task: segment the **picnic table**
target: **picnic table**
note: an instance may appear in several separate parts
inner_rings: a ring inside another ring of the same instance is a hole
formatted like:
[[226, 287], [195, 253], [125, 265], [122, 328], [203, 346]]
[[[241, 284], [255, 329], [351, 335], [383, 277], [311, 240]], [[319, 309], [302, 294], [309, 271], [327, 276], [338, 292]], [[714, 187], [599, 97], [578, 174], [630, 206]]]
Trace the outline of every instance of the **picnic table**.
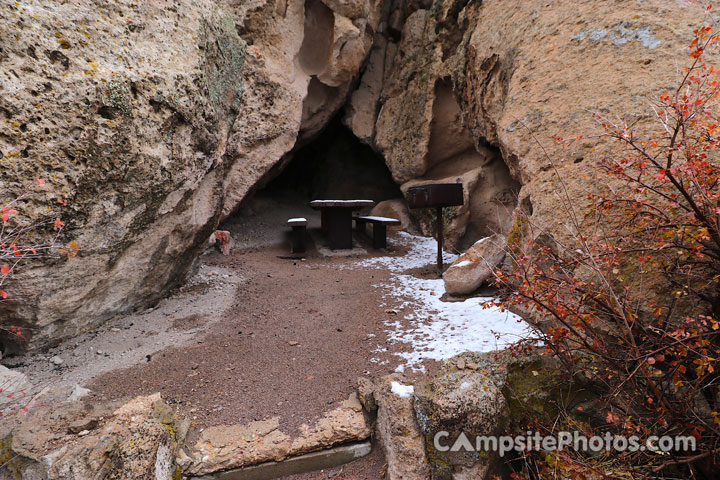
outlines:
[[352, 211], [374, 206], [375, 202], [371, 200], [315, 200], [309, 203], [312, 208], [321, 211], [321, 229], [328, 234], [329, 238], [330, 249], [352, 249]]

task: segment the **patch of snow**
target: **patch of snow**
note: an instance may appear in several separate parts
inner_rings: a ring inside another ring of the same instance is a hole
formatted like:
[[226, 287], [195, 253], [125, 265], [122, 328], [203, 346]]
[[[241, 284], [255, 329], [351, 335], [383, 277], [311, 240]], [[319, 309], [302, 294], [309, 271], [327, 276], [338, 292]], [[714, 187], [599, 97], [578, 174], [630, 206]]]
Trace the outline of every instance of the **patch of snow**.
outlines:
[[474, 263], [468, 260], [465, 260], [463, 261], [453, 265], [455, 267], [463, 267], [468, 265], [472, 265], [470, 264]]
[[483, 297], [469, 298], [462, 302], [444, 302], [440, 298], [444, 293], [444, 283], [442, 279], [421, 279], [408, 275], [397, 275], [395, 284], [387, 293], [400, 300], [414, 299], [414, 308], [407, 309], [413, 312], [405, 315], [405, 319], [410, 321], [410, 327], [403, 327], [402, 321], [395, 321], [389, 333], [389, 339], [412, 345], [412, 352], [397, 353], [406, 360], [408, 366], [417, 365], [425, 359], [444, 360], [466, 351], [481, 352], [503, 348], [529, 334], [531, 329], [521, 318], [509, 312], [503, 312], [496, 307], [487, 305], [494, 299]]
[[387, 217], [373, 216], [362, 216], [358, 218], [361, 218], [362, 220], [373, 221], [377, 221], [381, 222], [386, 221], [399, 221], [396, 219]]
[[[399, 371], [403, 371], [407, 368], [424, 371], [421, 362], [426, 359], [441, 361], [467, 351], [482, 352], [500, 349], [532, 333], [530, 327], [518, 316], [490, 305], [492, 298], [482, 297], [469, 298], [462, 302], [445, 302], [440, 299], [445, 292], [443, 279], [422, 279], [403, 273], [410, 269], [422, 267], [435, 263], [437, 244], [433, 238], [414, 236], [402, 231], [397, 240], [389, 239], [390, 243], [409, 247], [408, 254], [401, 256], [385, 256], [362, 260], [355, 264], [367, 267], [383, 267], [392, 272], [390, 282], [382, 285], [386, 296], [400, 302], [402, 306], [403, 315], [385, 321], [389, 344], [400, 342], [410, 345], [410, 352], [395, 353], [405, 359], [405, 363]], [[457, 259], [456, 255], [446, 253], [443, 258], [451, 262]]]
[[463, 381], [461, 385], [460, 386], [460, 390], [465, 390], [471, 387], [472, 386], [472, 382], [467, 381]]
[[292, 218], [288, 220], [288, 223], [297, 222], [307, 222], [307, 219], [302, 217], [297, 217], [299, 218]]
[[391, 392], [401, 397], [406, 398], [414, 393], [414, 387], [411, 385], [403, 385], [395, 381], [391, 382]]
[[[423, 267], [429, 264], [435, 263], [437, 254], [437, 241], [430, 237], [415, 236], [406, 232], [398, 232], [398, 238], [388, 238], [388, 244], [391, 246], [405, 246], [411, 248], [405, 256], [385, 256], [366, 259], [354, 265], [364, 267], [385, 267], [393, 271], [398, 272], [410, 269]], [[450, 264], [457, 260], [458, 255], [443, 252], [443, 258], [444, 262]]]

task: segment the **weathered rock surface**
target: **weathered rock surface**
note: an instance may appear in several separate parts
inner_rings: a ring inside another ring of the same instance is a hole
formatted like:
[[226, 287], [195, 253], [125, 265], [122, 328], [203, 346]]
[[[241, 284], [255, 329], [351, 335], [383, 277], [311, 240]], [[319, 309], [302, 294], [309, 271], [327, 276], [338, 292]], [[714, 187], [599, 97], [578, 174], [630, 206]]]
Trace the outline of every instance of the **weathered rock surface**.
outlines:
[[193, 476], [204, 475], [223, 470], [234, 469], [271, 461], [279, 461], [289, 457], [320, 450], [344, 443], [368, 439], [371, 431], [365, 419], [361, 405], [356, 396], [352, 395], [347, 401], [321, 418], [312, 426], [302, 425], [298, 436], [294, 438], [279, 429], [279, 418], [245, 424], [219, 426], [206, 428], [190, 453], [181, 452], [178, 461], [184, 473]]
[[[493, 452], [466, 451], [465, 449], [444, 451], [444, 447], [452, 447], [461, 434], [466, 436], [474, 448], [476, 435], [485, 436], [496, 435], [506, 408], [506, 402], [501, 389], [504, 379], [502, 375], [492, 371], [479, 371], [466, 367], [466, 361], [462, 356], [453, 361], [449, 362], [444, 371], [430, 382], [416, 387], [415, 394], [416, 398], [415, 409], [419, 425], [425, 437], [433, 478], [446, 479], [454, 478], [454, 473], [469, 469], [484, 472], [491, 468], [497, 457]], [[442, 435], [437, 439], [441, 449], [436, 449], [435, 440], [437, 434]]]
[[497, 234], [481, 239], [472, 246], [463, 254], [444, 272], [443, 277], [446, 292], [451, 295], [461, 295], [470, 294], [492, 279], [494, 269], [502, 263], [506, 255], [506, 240], [504, 235]]
[[387, 477], [391, 480], [423, 480], [429, 478], [430, 471], [426, 451], [424, 434], [419, 428], [415, 415], [413, 404], [414, 400], [412, 395], [401, 396], [391, 391], [392, 382], [405, 383], [401, 375], [392, 375], [378, 380], [373, 383], [364, 378], [360, 378], [358, 388], [363, 404], [366, 408], [377, 409], [376, 431], [384, 450], [387, 463]]
[[[625, 2], [593, 2], [588, 0], [548, 3], [537, 1], [504, 0], [489, 2], [469, 2], [465, 0], [441, 0], [406, 7], [394, 2], [387, 25], [397, 40], [387, 47], [386, 70], [374, 142], [383, 154], [397, 182], [404, 183], [431, 176], [433, 180], [450, 181], [457, 177], [471, 193], [471, 203], [481, 202], [485, 209], [470, 206], [471, 217], [459, 209], [447, 222], [451, 245], [461, 249], [494, 232], [507, 233], [513, 221], [508, 214], [521, 200], [541, 230], [563, 235], [564, 210], [583, 207], [587, 201], [586, 192], [593, 189], [594, 176], [583, 174], [581, 168], [611, 150], [609, 141], [596, 135], [599, 129], [590, 112], [601, 111], [639, 120], [639, 129], [649, 124], [654, 116], [646, 99], [676, 85], [676, 64], [685, 65], [693, 29], [703, 21], [702, 8], [668, 0], [630, 5]], [[493, 168], [476, 161], [454, 167], [451, 175], [435, 175], [432, 170], [484, 151], [489, 145], [501, 160]], [[492, 169], [494, 176], [473, 189], [466, 174], [475, 168]], [[581, 135], [585, 138], [566, 147], [554, 147], [556, 137], [571, 138]], [[424, 232], [433, 233], [432, 223], [419, 216]], [[570, 200], [563, 200], [561, 181], [568, 189]]]
[[[4, 322], [25, 328], [20, 345], [12, 335], [2, 337], [3, 351], [38, 347], [73, 335], [120, 312], [153, 304], [169, 289], [183, 281], [220, 219], [229, 214], [295, 144], [300, 131], [315, 132], [341, 106], [371, 47], [384, 5], [382, 0], [335, 1], [303, 0], [263, 0], [256, 2], [165, 0], [138, 3], [127, 0], [85, 3], [42, 1], [9, 5], [0, 12], [0, 29], [5, 40], [0, 56], [0, 121], [4, 125], [0, 140], [0, 201], [10, 200], [38, 177], [48, 180], [44, 187], [32, 189], [21, 209], [32, 218], [61, 216], [67, 225], [62, 242], [76, 241], [80, 255], [19, 269], [10, 301], [2, 303]], [[319, 97], [315, 91], [329, 90], [333, 93]]]
[[23, 391], [30, 389], [31, 385], [26, 376], [21, 372], [12, 370], [0, 365], [0, 413], [8, 413], [2, 411], [6, 408], [16, 404], [19, 396], [21, 396]]
[[115, 479], [155, 479], [169, 480], [176, 475], [175, 455], [178, 443], [184, 434], [185, 428], [175, 417], [171, 409], [156, 395], [138, 397], [125, 404], [90, 405], [79, 402], [67, 402], [32, 408], [27, 413], [4, 419], [0, 426], [0, 457], [3, 461], [0, 471], [0, 478], [31, 480], [71, 478], [79, 480], [100, 478]]

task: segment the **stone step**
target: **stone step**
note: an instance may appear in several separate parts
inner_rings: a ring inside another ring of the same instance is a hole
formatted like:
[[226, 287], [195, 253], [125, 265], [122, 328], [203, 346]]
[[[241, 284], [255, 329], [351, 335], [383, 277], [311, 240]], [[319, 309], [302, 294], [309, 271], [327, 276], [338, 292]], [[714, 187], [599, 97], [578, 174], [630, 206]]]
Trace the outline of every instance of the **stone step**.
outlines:
[[365, 441], [342, 445], [320, 451], [294, 457], [278, 462], [268, 462], [248, 467], [222, 472], [200, 477], [191, 477], [190, 480], [268, 480], [295, 474], [304, 473], [335, 467], [348, 463], [368, 455], [372, 449], [371, 441]]

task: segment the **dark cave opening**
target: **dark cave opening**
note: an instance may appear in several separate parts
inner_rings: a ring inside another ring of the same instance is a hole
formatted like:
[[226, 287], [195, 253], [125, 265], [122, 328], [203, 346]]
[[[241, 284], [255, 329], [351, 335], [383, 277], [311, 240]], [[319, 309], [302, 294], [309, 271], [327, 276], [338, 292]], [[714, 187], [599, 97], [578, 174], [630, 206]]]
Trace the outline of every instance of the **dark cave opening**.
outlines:
[[[309, 219], [308, 229], [320, 229], [320, 212], [309, 207], [310, 201], [319, 199], [330, 200], [372, 200], [377, 204], [386, 200], [403, 198], [400, 188], [394, 181], [383, 157], [358, 139], [353, 134], [342, 122], [342, 113], [340, 111], [316, 137], [299, 146], [277, 163], [254, 192], [246, 197], [236, 212], [220, 225], [220, 229], [230, 231], [236, 248], [253, 248], [271, 244], [288, 244], [290, 231], [287, 227], [288, 219], [301, 217]], [[367, 207], [358, 213], [370, 213]]]
[[265, 196], [283, 196], [291, 194], [308, 201], [316, 199], [336, 199], [340, 200], [359, 199], [368, 199], [376, 202], [403, 197], [400, 188], [393, 180], [390, 172], [383, 158], [367, 145], [359, 141], [348, 128], [341, 123], [341, 115], [337, 115], [315, 139], [295, 151], [278, 176], [269, 182], [259, 193]]

